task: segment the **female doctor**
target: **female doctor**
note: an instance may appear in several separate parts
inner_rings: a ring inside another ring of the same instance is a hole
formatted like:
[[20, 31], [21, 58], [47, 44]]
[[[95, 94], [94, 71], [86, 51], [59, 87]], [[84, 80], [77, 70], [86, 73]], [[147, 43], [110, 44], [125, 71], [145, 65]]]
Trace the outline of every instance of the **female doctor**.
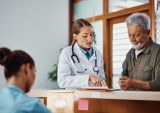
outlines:
[[96, 49], [98, 48], [92, 47], [92, 45], [93, 39], [95, 35], [94, 32], [92, 25], [87, 21], [83, 19], [79, 19], [75, 21], [72, 27], [73, 39], [72, 45], [63, 49], [59, 58], [58, 69], [58, 84], [60, 88], [78, 88], [82, 87], [99, 86], [106, 86], [105, 79], [103, 64], [103, 60], [102, 55], [99, 50]]

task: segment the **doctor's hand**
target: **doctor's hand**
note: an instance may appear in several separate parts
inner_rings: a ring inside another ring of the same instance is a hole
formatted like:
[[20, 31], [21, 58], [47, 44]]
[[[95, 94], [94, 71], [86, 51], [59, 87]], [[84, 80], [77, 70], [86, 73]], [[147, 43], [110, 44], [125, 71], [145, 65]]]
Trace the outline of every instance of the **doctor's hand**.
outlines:
[[103, 82], [100, 78], [95, 75], [89, 75], [89, 81], [91, 81], [94, 86], [106, 86], [104, 82], [103, 84]]

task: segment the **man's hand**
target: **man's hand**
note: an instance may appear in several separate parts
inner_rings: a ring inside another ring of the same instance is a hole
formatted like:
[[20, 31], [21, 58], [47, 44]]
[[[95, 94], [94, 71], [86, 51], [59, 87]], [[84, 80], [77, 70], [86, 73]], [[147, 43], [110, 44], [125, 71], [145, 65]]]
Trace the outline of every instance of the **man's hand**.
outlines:
[[121, 76], [118, 81], [118, 83], [121, 89], [124, 90], [128, 90], [132, 85], [132, 81], [129, 77], [125, 76]]

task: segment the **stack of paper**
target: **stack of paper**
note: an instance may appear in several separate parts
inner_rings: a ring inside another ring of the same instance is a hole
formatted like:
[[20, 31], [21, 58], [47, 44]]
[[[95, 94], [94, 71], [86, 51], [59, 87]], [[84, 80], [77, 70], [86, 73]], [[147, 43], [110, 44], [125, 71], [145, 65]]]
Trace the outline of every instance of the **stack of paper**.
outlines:
[[84, 90], [109, 90], [108, 86], [104, 86], [100, 87], [82, 87], [79, 89]]

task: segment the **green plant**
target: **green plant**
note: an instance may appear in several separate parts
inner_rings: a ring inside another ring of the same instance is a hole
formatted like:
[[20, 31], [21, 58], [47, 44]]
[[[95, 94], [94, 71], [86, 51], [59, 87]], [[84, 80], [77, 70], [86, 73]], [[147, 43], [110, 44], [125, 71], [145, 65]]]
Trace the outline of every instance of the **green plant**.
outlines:
[[48, 73], [48, 80], [52, 82], [58, 81], [57, 80], [57, 76], [58, 68], [58, 64], [54, 64], [53, 69], [52, 71]]

